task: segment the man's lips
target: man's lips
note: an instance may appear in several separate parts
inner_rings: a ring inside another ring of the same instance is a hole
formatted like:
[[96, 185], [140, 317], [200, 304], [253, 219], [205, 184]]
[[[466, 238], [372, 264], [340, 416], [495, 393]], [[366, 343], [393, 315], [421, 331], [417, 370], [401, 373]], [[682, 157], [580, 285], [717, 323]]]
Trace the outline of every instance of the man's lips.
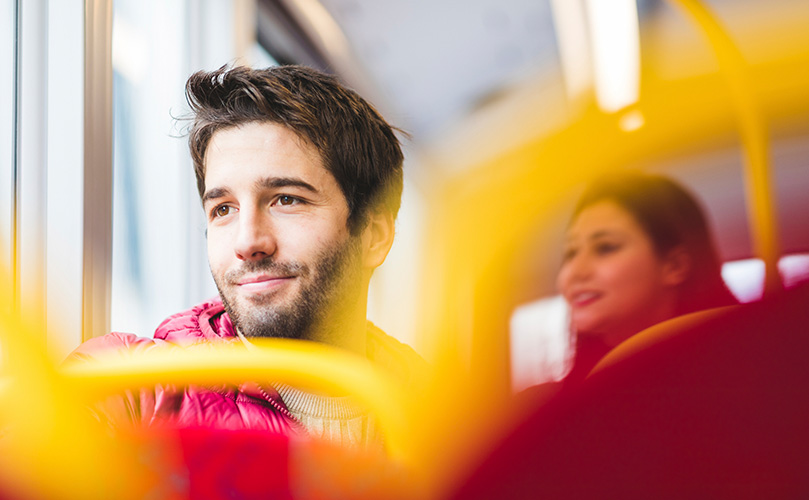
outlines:
[[236, 283], [240, 290], [252, 293], [265, 291], [274, 289], [288, 282], [295, 277], [291, 276], [281, 276], [259, 275], [254, 275], [241, 278]]
[[570, 295], [570, 302], [571, 306], [576, 307], [582, 307], [590, 304], [594, 302], [600, 298], [602, 294], [596, 291], [587, 290], [585, 291], [578, 291]]

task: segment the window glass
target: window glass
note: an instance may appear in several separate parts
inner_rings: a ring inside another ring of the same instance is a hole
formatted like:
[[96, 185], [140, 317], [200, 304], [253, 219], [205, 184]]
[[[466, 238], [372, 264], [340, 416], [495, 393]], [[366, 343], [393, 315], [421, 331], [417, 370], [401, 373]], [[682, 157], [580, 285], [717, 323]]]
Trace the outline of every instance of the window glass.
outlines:
[[114, 4], [113, 34], [114, 168], [113, 213], [113, 258], [111, 328], [115, 331], [124, 331], [149, 336], [161, 320], [217, 293], [208, 272], [205, 255], [204, 224], [196, 192], [192, 168], [182, 132], [183, 123], [174, 120], [186, 113], [183, 91], [185, 80], [192, 70], [189, 46], [189, 2], [166, 2], [154, 0], [117, 0]]
[[217, 295], [207, 263], [205, 224], [186, 141], [187, 111], [184, 95], [184, 85], [189, 75], [198, 70], [212, 70], [226, 64], [274, 65], [275, 61], [248, 36], [255, 23], [248, 11], [236, 8], [237, 1], [227, 0], [212, 2], [167, 2], [160, 0], [115, 0], [113, 21], [114, 117], [113, 275], [112, 280], [111, 327], [113, 331], [125, 331], [149, 337], [164, 318]]
[[[63, 0], [48, 3], [48, 16], [43, 25], [47, 27], [47, 67], [43, 68], [42, 79], [47, 81], [47, 117], [41, 147], [45, 147], [46, 177], [41, 201], [45, 214], [45, 292], [48, 338], [48, 344], [59, 358], [66, 355], [82, 341], [84, 300], [90, 300], [91, 294], [84, 294], [85, 290], [98, 290], [89, 284], [93, 280], [89, 272], [84, 274], [85, 209], [98, 214], [89, 206], [104, 207], [108, 213], [108, 192], [85, 191], [85, 169], [96, 155], [105, 150], [106, 138], [101, 134], [94, 134], [89, 147], [85, 148], [85, 126], [91, 126], [95, 123], [105, 123], [99, 109], [106, 93], [100, 91], [95, 94], [97, 102], [86, 102], [94, 110], [85, 115], [85, 79], [83, 71], [76, 71], [95, 51], [86, 52], [84, 21], [84, 2], [80, 0]], [[92, 171], [95, 178], [104, 171], [103, 177], [108, 179], [108, 160]], [[99, 328], [90, 326], [97, 323], [87, 321], [88, 335], [93, 328], [100, 334]], [[101, 234], [95, 231], [89, 238], [101, 238]], [[29, 163], [19, 165], [23, 169], [29, 169]], [[96, 67], [98, 60], [94, 60], [89, 63]]]
[[764, 286], [765, 266], [763, 261], [759, 259], [746, 259], [723, 263], [722, 268], [722, 277], [728, 287], [740, 302], [745, 303], [760, 299], [762, 297]]
[[809, 253], [783, 256], [779, 261], [778, 266], [785, 288], [790, 288], [802, 283], [809, 281]]
[[568, 320], [567, 308], [561, 294], [518, 306], [510, 319], [510, 342], [512, 387], [515, 393], [536, 385], [561, 379], [565, 374], [568, 368], [567, 360], [571, 353], [567, 324]]
[[9, 272], [11, 265], [11, 253], [13, 204], [13, 158], [14, 80], [15, 20], [14, 0], [0, 0], [0, 273]]

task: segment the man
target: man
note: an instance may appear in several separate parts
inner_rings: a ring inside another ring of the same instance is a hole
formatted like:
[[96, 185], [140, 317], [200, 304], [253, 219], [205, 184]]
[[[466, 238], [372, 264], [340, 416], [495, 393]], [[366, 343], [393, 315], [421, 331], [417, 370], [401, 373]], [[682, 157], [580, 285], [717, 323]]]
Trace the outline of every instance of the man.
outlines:
[[[168, 318], [157, 328], [153, 340], [115, 333], [86, 342], [73, 354], [74, 359], [92, 357], [107, 349], [139, 349], [165, 343], [187, 346], [196, 343], [245, 342], [257, 337], [283, 337], [321, 342], [352, 351], [379, 364], [406, 380], [415, 375], [422, 360], [411, 349], [390, 338], [365, 319], [370, 275], [384, 260], [392, 244], [402, 188], [402, 151], [392, 128], [362, 97], [340, 85], [335, 78], [304, 67], [283, 66], [262, 70], [240, 67], [193, 74], [186, 84], [186, 95], [193, 113], [189, 144], [207, 225], [209, 264], [221, 297]], [[253, 384], [236, 387], [163, 387], [128, 395], [117, 408], [104, 410], [114, 420], [125, 414], [141, 422], [240, 429], [300, 430], [344, 444], [372, 445], [380, 440], [372, 418], [349, 398], [309, 393], [282, 384]]]

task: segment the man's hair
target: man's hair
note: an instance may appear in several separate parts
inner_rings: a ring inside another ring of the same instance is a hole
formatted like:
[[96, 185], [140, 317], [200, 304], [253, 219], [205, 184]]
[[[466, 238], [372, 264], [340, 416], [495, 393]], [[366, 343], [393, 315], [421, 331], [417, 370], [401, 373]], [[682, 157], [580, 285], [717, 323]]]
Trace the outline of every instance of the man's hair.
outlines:
[[253, 122], [273, 122], [287, 127], [316, 148], [326, 169], [333, 175], [346, 198], [349, 210], [348, 227], [355, 235], [364, 227], [369, 210], [386, 210], [395, 218], [400, 207], [403, 182], [403, 155], [394, 130], [374, 108], [356, 93], [340, 84], [336, 78], [307, 67], [288, 65], [258, 70], [245, 67], [223, 67], [211, 72], [200, 71], [193, 74], [186, 83], [186, 98], [193, 113], [193, 120], [188, 139], [200, 196], [204, 195], [206, 152], [212, 137], [217, 131]]

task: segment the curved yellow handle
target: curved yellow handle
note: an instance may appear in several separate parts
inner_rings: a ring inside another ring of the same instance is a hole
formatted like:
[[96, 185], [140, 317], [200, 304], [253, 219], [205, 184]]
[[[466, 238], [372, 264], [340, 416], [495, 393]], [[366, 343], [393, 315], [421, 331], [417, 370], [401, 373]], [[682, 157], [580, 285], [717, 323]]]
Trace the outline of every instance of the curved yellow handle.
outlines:
[[748, 216], [754, 253], [765, 262], [765, 293], [769, 294], [781, 288], [780, 276], [777, 267], [780, 251], [776, 207], [774, 202], [771, 175], [769, 165], [769, 141], [766, 123], [757, 103], [748, 72], [748, 64], [728, 33], [700, 0], [669, 0], [674, 4], [680, 6], [705, 35], [718, 60], [720, 69], [726, 78], [731, 99], [739, 125], [739, 130], [745, 153], [745, 180]]
[[126, 389], [161, 383], [188, 384], [235, 383], [247, 380], [278, 380], [301, 386], [349, 393], [377, 416], [384, 432], [390, 458], [412, 471], [413, 455], [408, 437], [407, 391], [365, 359], [342, 350], [311, 342], [275, 339], [253, 341], [257, 348], [249, 351], [233, 345], [206, 345], [187, 348], [157, 346], [145, 352], [115, 351], [114, 355], [57, 367], [57, 362], [49, 357], [35, 325], [26, 324], [18, 318], [0, 311], [0, 494], [27, 497], [82, 499], [91, 498], [140, 498], [157, 490], [166, 480], [136, 441], [112, 438], [90, 415], [86, 406], [103, 397]]
[[365, 359], [351, 353], [319, 343], [285, 339], [251, 339], [256, 349], [246, 350], [241, 344], [201, 345], [186, 348], [158, 346], [145, 352], [137, 352], [68, 365], [61, 370], [66, 381], [86, 396], [97, 397], [127, 388], [140, 387], [161, 383], [182, 384], [215, 384], [262, 380], [277, 380], [300, 386], [329, 390], [352, 395], [378, 418], [383, 429], [389, 454], [395, 460], [406, 463], [411, 455], [408, 447], [405, 390], [388, 375]]

